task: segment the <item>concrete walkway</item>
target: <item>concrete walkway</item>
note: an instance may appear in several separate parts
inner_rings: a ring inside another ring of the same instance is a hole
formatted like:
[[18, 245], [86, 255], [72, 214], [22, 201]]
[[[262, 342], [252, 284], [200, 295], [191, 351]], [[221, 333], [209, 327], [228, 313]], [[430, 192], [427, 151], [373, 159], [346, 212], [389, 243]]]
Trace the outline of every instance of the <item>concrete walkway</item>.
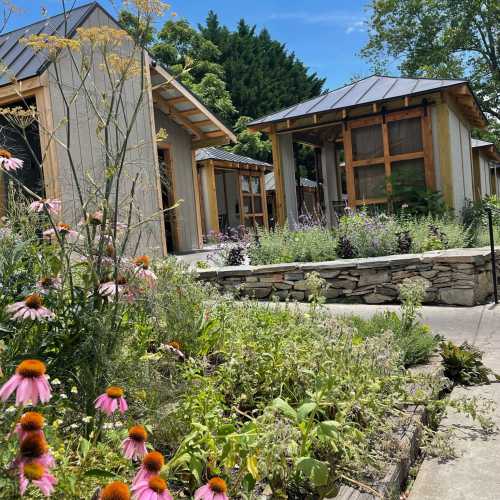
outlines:
[[[453, 445], [459, 456], [455, 459], [444, 462], [431, 458], [424, 460], [410, 494], [409, 500], [500, 500], [500, 434], [486, 435], [482, 432], [480, 427], [464, 416], [451, 411], [440, 425], [440, 430], [446, 430], [451, 425], [460, 429], [456, 434]], [[429, 325], [435, 333], [439, 333], [456, 343], [467, 341], [475, 345], [484, 352], [484, 361], [487, 366], [500, 373], [500, 305], [495, 307], [492, 304], [470, 308], [423, 307], [423, 321]], [[487, 398], [496, 402], [494, 417], [495, 424], [500, 428], [500, 382], [489, 385], [466, 388], [455, 388], [451, 397], [463, 396]], [[371, 316], [374, 312], [386, 309], [395, 310], [398, 306], [327, 305], [332, 314], [355, 314], [365, 317]]]

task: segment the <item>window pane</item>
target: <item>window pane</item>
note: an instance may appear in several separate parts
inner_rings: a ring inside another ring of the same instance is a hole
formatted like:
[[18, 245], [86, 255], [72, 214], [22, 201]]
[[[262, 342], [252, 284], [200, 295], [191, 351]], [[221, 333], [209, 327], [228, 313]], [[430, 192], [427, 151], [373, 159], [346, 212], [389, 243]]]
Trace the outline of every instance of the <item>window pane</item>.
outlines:
[[245, 217], [244, 223], [245, 227], [252, 229], [254, 228], [254, 219], [251, 215], [250, 217]]
[[244, 196], [243, 199], [243, 208], [244, 214], [247, 214], [252, 213], [252, 206], [251, 202], [252, 198], [251, 196]]
[[353, 160], [362, 160], [383, 157], [383, 150], [382, 127], [378, 125], [356, 128], [352, 129], [352, 144]]
[[262, 213], [262, 205], [260, 196], [256, 196], [255, 198], [254, 196], [254, 213]]
[[397, 121], [388, 122], [389, 134], [390, 155], [394, 155], [422, 151], [423, 147], [422, 141], [421, 122], [420, 117]]
[[356, 199], [360, 200], [386, 197], [385, 181], [386, 181], [384, 165], [375, 165], [371, 166], [354, 167], [355, 179]]
[[259, 177], [253, 176], [251, 178], [251, 184], [252, 192], [253, 194], [257, 194], [260, 193], [260, 186]]
[[256, 216], [254, 220], [255, 220], [256, 225], [261, 226], [261, 227], [264, 226], [264, 221], [263, 217]]
[[249, 177], [247, 176], [241, 176], [241, 188], [243, 192], [250, 192], [250, 186]]
[[423, 159], [417, 159], [411, 160], [393, 162], [391, 164], [392, 177], [391, 181], [394, 189], [411, 187], [420, 190], [425, 190], [426, 186], [425, 177], [425, 168]]

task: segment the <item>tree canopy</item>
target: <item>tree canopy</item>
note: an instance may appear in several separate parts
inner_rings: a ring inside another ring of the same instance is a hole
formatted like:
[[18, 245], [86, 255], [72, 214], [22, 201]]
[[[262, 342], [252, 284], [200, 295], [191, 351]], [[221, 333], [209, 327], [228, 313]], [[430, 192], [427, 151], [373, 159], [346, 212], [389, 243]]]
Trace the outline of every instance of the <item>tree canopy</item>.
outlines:
[[496, 0], [370, 0], [369, 40], [360, 54], [371, 61], [376, 71], [386, 70], [389, 62], [394, 59], [400, 61], [399, 70], [404, 75], [414, 77], [465, 78], [469, 80], [482, 107], [490, 120], [489, 138], [500, 142], [500, 3]]

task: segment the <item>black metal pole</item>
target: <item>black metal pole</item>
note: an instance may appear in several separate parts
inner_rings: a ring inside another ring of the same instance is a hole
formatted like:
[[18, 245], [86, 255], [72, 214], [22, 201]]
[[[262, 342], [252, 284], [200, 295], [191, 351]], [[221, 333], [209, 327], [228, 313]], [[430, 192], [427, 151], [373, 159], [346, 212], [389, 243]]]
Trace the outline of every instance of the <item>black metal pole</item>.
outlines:
[[493, 288], [494, 300], [495, 304], [498, 304], [497, 274], [496, 273], [496, 259], [494, 237], [493, 228], [493, 224], [492, 209], [488, 207], [486, 211], [488, 218], [489, 234], [491, 253], [492, 276], [493, 282]]

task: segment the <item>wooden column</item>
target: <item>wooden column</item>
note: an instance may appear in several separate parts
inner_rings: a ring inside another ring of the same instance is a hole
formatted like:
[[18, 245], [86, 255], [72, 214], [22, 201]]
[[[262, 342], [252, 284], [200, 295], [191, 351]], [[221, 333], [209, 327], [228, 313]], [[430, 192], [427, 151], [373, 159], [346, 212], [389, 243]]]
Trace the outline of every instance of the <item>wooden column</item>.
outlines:
[[203, 234], [202, 213], [201, 206], [200, 195], [196, 157], [196, 151], [192, 149], [192, 166], [193, 186], [195, 202], [196, 221], [197, 225], [196, 229], [197, 233], [198, 242], [198, 246], [200, 249], [203, 248]]
[[272, 148], [273, 164], [275, 185], [276, 203], [276, 212], [277, 224], [282, 227], [286, 221], [286, 206], [282, 170], [282, 164], [281, 153], [279, 145], [279, 139], [276, 133], [275, 127], [273, 125], [270, 137], [272, 144]]
[[348, 197], [348, 201], [349, 207], [354, 208], [356, 205], [356, 199], [355, 184], [352, 151], [351, 129], [345, 124], [343, 124], [343, 132], [344, 148], [345, 160], [346, 178]]
[[201, 187], [203, 195], [203, 199], [205, 220], [205, 226], [207, 234], [212, 231], [215, 232], [220, 232], [218, 217], [217, 195], [216, 191], [215, 170], [214, 164], [212, 160], [203, 163], [200, 170], [201, 178]]
[[337, 169], [335, 157], [335, 143], [326, 142], [321, 149], [321, 164], [323, 180], [323, 185], [325, 209], [325, 214], [327, 218], [328, 227], [332, 227], [335, 218], [334, 217], [333, 202], [341, 199], [338, 192], [337, 173]]

